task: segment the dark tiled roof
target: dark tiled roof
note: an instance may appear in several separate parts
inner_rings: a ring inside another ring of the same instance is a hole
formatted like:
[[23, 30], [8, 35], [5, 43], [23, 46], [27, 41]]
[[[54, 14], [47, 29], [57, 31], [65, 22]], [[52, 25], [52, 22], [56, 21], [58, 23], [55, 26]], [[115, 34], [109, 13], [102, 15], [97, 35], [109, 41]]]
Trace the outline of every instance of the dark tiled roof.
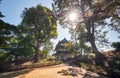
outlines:
[[65, 38], [60, 42], [67, 43], [69, 41]]

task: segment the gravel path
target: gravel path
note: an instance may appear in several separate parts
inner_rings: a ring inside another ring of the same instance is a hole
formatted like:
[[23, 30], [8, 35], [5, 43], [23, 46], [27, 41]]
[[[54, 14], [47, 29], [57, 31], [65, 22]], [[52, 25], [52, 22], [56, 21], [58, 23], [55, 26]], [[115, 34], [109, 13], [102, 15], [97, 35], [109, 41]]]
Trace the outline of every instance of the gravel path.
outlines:
[[86, 71], [86, 70], [81, 68], [81, 69], [77, 67], [73, 66], [70, 66], [64, 64], [53, 66], [46, 67], [38, 68], [36, 68], [34, 69], [28, 73], [23, 75], [20, 75], [14, 78], [106, 78], [108, 77], [101, 76], [96, 73], [90, 72], [91, 71]]

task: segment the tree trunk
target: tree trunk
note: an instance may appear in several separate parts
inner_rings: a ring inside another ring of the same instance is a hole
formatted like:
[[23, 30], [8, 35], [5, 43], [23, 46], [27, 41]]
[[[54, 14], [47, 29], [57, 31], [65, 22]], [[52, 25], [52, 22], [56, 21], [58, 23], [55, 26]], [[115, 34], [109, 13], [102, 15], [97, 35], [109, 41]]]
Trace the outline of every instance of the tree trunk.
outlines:
[[98, 50], [95, 43], [95, 39], [93, 35], [90, 35], [89, 37], [89, 41], [91, 45], [93, 52], [94, 53], [97, 55], [99, 55], [100, 52]]
[[89, 17], [86, 17], [85, 13], [86, 15], [85, 10], [85, 5], [84, 0], [82, 0], [81, 3], [81, 9], [83, 18], [85, 22], [85, 28], [86, 26], [88, 40], [90, 43], [92, 47], [93, 51], [96, 55], [99, 55], [99, 52], [97, 48], [95, 42], [95, 40], [94, 31], [95, 33], [94, 28], [94, 17], [93, 16]]
[[[85, 13], [86, 15], [85, 8], [85, 4], [84, 0], [81, 1], [81, 5], [80, 8], [81, 6], [82, 15], [84, 19], [85, 23], [85, 28], [86, 26], [88, 40], [90, 43], [92, 47], [94, 54], [95, 52], [96, 58], [96, 64], [99, 64], [97, 65], [102, 64], [103, 64], [103, 61], [105, 63], [107, 63], [107, 59], [106, 58], [103, 54], [99, 52], [96, 46], [95, 41], [94, 31], [95, 33], [94, 29], [95, 31], [94, 26], [94, 22], [95, 22], [94, 18], [95, 20], [94, 15], [95, 15], [93, 12], [93, 16], [89, 17], [86, 17]], [[93, 8], [91, 6], [88, 7]], [[106, 64], [106, 65], [107, 65], [108, 64]], [[105, 64], [104, 64], [104, 65], [105, 65]]]
[[109, 64], [106, 57], [101, 53], [99, 52], [96, 46], [95, 41], [94, 35], [90, 34], [92, 35], [88, 37], [91, 39], [89, 40], [91, 44], [93, 51], [94, 52], [96, 56], [95, 60], [97, 65], [101, 65], [107, 67], [109, 66]]
[[18, 55], [15, 55], [15, 59], [13, 60], [18, 60]]
[[35, 55], [34, 60], [35, 64], [37, 62], [39, 62], [39, 55], [40, 57], [39, 51], [40, 43], [41, 42], [37, 41], [36, 49], [35, 50]]

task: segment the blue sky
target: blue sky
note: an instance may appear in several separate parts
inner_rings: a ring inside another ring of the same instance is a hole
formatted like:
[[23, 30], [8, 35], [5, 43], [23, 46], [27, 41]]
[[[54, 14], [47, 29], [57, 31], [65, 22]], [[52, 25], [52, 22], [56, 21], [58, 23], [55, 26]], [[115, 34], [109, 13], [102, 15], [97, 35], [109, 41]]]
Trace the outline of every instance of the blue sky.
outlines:
[[[20, 24], [21, 20], [22, 20], [20, 16], [21, 15], [23, 10], [25, 9], [23, 8], [29, 8], [33, 6], [35, 6], [39, 4], [43, 4], [42, 5], [52, 9], [51, 5], [52, 1], [53, 0], [2, 0], [1, 4], [0, 5], [0, 11], [1, 11], [3, 15], [5, 15], [4, 19], [3, 17], [2, 19], [6, 22], [10, 23], [11, 24], [17, 25]], [[70, 35], [68, 31], [68, 29], [62, 29], [58, 24], [58, 31], [57, 29], [58, 33], [58, 37], [56, 40], [52, 40], [54, 43], [55, 46], [56, 44], [59, 40], [62, 40], [65, 36], [69, 41], [70, 39]], [[116, 37], [119, 36], [120, 36], [118, 33], [112, 31], [111, 30], [107, 36], [111, 42], [116, 41], [114, 42], [119, 41], [120, 41], [120, 39]]]

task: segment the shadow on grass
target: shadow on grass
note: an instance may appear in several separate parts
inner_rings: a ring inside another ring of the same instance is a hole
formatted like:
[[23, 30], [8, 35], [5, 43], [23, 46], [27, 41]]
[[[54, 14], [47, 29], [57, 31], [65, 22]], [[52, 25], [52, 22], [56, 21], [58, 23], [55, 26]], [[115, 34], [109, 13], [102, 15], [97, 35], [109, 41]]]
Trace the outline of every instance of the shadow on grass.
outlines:
[[93, 73], [89, 71], [88, 70], [85, 74], [84, 73], [82, 78], [108, 78], [108, 77], [100, 75], [94, 76], [96, 75], [91, 74]]
[[74, 76], [72, 77], [77, 76], [79, 75], [77, 74], [82, 74], [80, 72], [82, 71], [80, 70], [79, 70], [73, 67], [71, 67], [67, 69], [63, 69], [60, 71], [57, 72], [62, 75], [66, 76], [70, 75], [68, 76]]
[[74, 66], [71, 67], [67, 69], [63, 69], [60, 71], [57, 72], [60, 74], [66, 76], [70, 76], [80, 78], [108, 78], [108, 77], [100, 75], [94, 74], [94, 73], [89, 71], [83, 72], [83, 69], [79, 68], [77, 68]]
[[31, 69], [27, 69], [23, 70], [15, 71], [10, 72], [0, 73], [0, 78], [14, 78], [14, 77], [22, 75], [20, 78], [24, 78], [26, 76], [23, 76], [31, 71], [33, 70]]

